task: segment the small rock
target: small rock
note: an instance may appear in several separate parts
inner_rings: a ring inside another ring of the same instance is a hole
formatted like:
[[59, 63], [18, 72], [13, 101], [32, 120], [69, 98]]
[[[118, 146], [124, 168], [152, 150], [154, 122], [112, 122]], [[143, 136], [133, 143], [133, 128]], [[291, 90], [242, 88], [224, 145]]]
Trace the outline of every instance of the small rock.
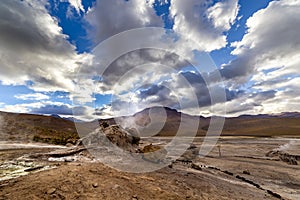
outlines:
[[201, 171], [199, 170], [203, 170], [202, 169], [200, 166], [193, 163], [192, 162], [191, 168]]
[[52, 188], [48, 190], [47, 193], [48, 194], [50, 195], [55, 193], [56, 192], [56, 188]]
[[113, 186], [112, 189], [115, 190], [119, 188], [121, 186], [117, 184]]
[[249, 170], [245, 170], [244, 169], [243, 174], [250, 175], [250, 171]]
[[136, 194], [132, 196], [132, 200], [134, 200], [138, 199], [138, 196]]
[[25, 172], [29, 172], [41, 169], [44, 167], [42, 166], [38, 166], [30, 168], [24, 170]]
[[60, 197], [56, 194], [54, 194], [50, 195], [51, 200], [52, 199], [56, 199]]
[[76, 159], [70, 157], [66, 157], [65, 159], [64, 157], [64, 162], [72, 162]]
[[75, 146], [71, 143], [68, 143], [67, 142], [66, 147], [72, 147]]
[[98, 186], [98, 183], [94, 183], [91, 185], [95, 188], [99, 187]]

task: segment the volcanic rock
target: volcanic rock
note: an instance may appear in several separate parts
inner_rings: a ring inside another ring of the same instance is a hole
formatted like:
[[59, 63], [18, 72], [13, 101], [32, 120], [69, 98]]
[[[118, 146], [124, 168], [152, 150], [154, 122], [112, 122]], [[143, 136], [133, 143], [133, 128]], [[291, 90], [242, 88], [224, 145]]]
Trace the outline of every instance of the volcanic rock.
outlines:
[[199, 149], [196, 145], [192, 144], [178, 160], [183, 161], [191, 161], [195, 159], [197, 157], [199, 153]]
[[107, 125], [107, 123], [102, 123], [99, 128], [82, 138], [78, 141], [77, 146], [79, 145], [83, 145], [87, 148], [98, 147], [107, 147], [111, 145], [111, 143], [123, 149], [124, 150], [132, 152], [136, 152], [137, 150], [140, 139], [138, 135], [134, 133], [133, 134], [119, 126], [120, 125]]
[[141, 151], [143, 154], [143, 156], [142, 156], [144, 160], [149, 161], [154, 163], [158, 163], [162, 161], [165, 157], [167, 153], [167, 151], [163, 148], [159, 146], [150, 144], [151, 145], [146, 145]]

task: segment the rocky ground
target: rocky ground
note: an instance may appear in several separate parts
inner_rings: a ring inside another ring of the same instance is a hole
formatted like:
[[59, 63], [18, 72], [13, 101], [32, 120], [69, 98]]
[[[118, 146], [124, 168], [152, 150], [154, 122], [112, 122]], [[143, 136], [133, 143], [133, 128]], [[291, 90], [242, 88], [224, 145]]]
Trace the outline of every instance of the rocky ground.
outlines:
[[[204, 158], [198, 157], [191, 161], [182, 159], [158, 171], [147, 173], [128, 173], [119, 171], [92, 160], [84, 152], [80, 152], [81, 159], [73, 160], [69, 156], [65, 156], [63, 162], [56, 160], [48, 161], [41, 157], [32, 158], [23, 155], [50, 155], [46, 152], [53, 152], [53, 149], [45, 148], [17, 149], [1, 150], [1, 167], [4, 163], [13, 162], [24, 166], [24, 162], [30, 163], [22, 169], [30, 169], [19, 177], [0, 181], [0, 199], [295, 199], [299, 199], [300, 193], [300, 184], [299, 165], [292, 165], [282, 160], [278, 156], [270, 157], [265, 155], [270, 151], [288, 147], [295, 155], [299, 149], [299, 144], [298, 140], [275, 139], [253, 138], [223, 138], [208, 156]], [[155, 144], [164, 144], [170, 140], [165, 138], [150, 139]], [[194, 142], [196, 146], [202, 143], [200, 139]], [[43, 166], [42, 169], [36, 166]], [[58, 152], [63, 152], [61, 148]]]
[[[0, 143], [0, 199], [136, 199], [253, 199], [299, 199], [300, 193], [299, 154], [300, 140], [296, 138], [268, 138], [246, 137], [221, 137], [210, 153], [203, 158], [201, 148], [205, 147], [202, 138], [194, 138], [193, 143], [181, 157], [174, 158], [168, 151], [172, 138], [162, 137], [139, 138], [136, 133], [122, 128], [116, 125], [110, 125], [103, 123], [99, 128], [79, 140], [76, 145], [58, 146], [39, 144], [16, 144]], [[180, 138], [171, 149], [175, 152], [180, 151], [184, 141], [189, 138]]]
[[0, 187], [0, 199], [277, 199], [269, 194], [252, 186], [237, 180], [231, 183], [227, 181], [213, 176], [208, 171], [208, 175], [190, 168], [188, 170], [180, 164], [174, 164], [173, 168], [165, 168], [155, 172], [143, 174], [135, 174], [120, 172], [99, 163], [61, 163], [54, 169], [39, 172], [13, 179], [1, 182]]

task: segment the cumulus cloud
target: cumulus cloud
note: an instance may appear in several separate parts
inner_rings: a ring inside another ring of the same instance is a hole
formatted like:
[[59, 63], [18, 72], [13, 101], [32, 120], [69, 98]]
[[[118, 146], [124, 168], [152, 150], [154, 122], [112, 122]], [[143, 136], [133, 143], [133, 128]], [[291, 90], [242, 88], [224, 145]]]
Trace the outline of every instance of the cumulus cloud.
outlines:
[[50, 99], [50, 97], [44, 94], [40, 93], [31, 93], [29, 94], [19, 94], [14, 96], [15, 98], [23, 100], [31, 100], [36, 101]]
[[[163, 79], [166, 79], [166, 74], [177, 73], [189, 64], [177, 55], [184, 55], [183, 57], [189, 61], [195, 58], [193, 50], [211, 50], [220, 48], [226, 45], [226, 37], [223, 32], [229, 30], [236, 17], [238, 9], [237, 1], [224, 1], [218, 4], [206, 3], [206, 1], [190, 1], [184, 2], [172, 0], [170, 9], [171, 13], [170, 17], [174, 18], [174, 31], [177, 36], [172, 40], [168, 40], [170, 52], [166, 51], [153, 50], [147, 49], [130, 52], [115, 60], [104, 72], [101, 76], [101, 81], [98, 83], [96, 91], [102, 94], [112, 93], [116, 96], [124, 92], [129, 94], [123, 94], [119, 104], [126, 105], [126, 95], [131, 94], [133, 88], [140, 89], [144, 87], [150, 90], [149, 86], [160, 88], [166, 93], [164, 99], [162, 93], [155, 97], [150, 95], [146, 97], [146, 90], [144, 90], [145, 95], [130, 95], [138, 99], [142, 97], [143, 105], [154, 101], [167, 104], [167, 98], [168, 90], [164, 87], [156, 85]], [[154, 1], [140, 1], [134, 0], [126, 1], [120, 0], [112, 4], [107, 0], [98, 0], [95, 5], [87, 14], [86, 19], [92, 26], [90, 35], [93, 35], [96, 41], [102, 41], [120, 32], [135, 28], [139, 28], [151, 26], [156, 26], [163, 27], [163, 22], [160, 16], [157, 16], [153, 7]], [[101, 70], [107, 66], [102, 66], [104, 58], [97, 56], [97, 49], [92, 52], [96, 55], [93, 59], [93, 63], [83, 69], [81, 73], [93, 73]], [[81, 87], [85, 97], [78, 100], [84, 103], [93, 99], [91, 97], [95, 89], [93, 86], [97, 81], [83, 81], [82, 85], [93, 88], [89, 88]], [[161, 38], [154, 37], [153, 40], [146, 38], [151, 44], [161, 42]], [[182, 94], [185, 94], [189, 89], [181, 88]], [[203, 91], [196, 93], [203, 99]], [[166, 1], [159, 1], [159, 5], [166, 4]], [[136, 42], [134, 41], [124, 41], [123, 47], [129, 42]], [[196, 38], [200, 45], [193, 43]], [[171, 84], [167, 86], [175, 89]], [[212, 12], [215, 8], [218, 12]], [[173, 105], [172, 101], [167, 105]], [[168, 69], [172, 67], [174, 71]], [[224, 27], [219, 26], [223, 23]], [[222, 18], [221, 22], [218, 20]]]
[[[244, 91], [237, 90], [230, 90], [219, 84], [211, 84], [206, 81], [203, 76], [207, 76], [207, 75], [194, 72], [190, 71], [184, 71], [172, 75], [172, 79], [167, 80], [162, 82], [157, 85], [153, 85], [140, 93], [141, 98], [144, 100], [146, 105], [153, 104], [160, 102], [164, 102], [163, 106], [170, 106], [181, 110], [185, 110], [194, 109], [195, 112], [190, 113], [192, 114], [197, 113], [198, 108], [210, 106], [220, 103], [224, 103], [224, 101], [230, 101], [239, 97], [243, 95]], [[224, 97], [218, 96], [224, 94]]]
[[[300, 104], [295, 102], [287, 103], [292, 97], [289, 91], [293, 91], [295, 96], [300, 96], [298, 88], [295, 88], [295, 84], [299, 85], [300, 45], [300, 39], [298, 35], [300, 28], [300, 21], [297, 13], [300, 13], [300, 2], [292, 0], [276, 1], [270, 2], [267, 8], [260, 10], [247, 20], [247, 25], [248, 29], [242, 40], [231, 44], [235, 48], [232, 53], [238, 58], [223, 66], [220, 72], [226, 80], [236, 87], [240, 87], [243, 82], [251, 81], [253, 88], [261, 92], [264, 92], [276, 90], [277, 92], [274, 97], [267, 100], [262, 104], [264, 108], [260, 112], [279, 112], [284, 110], [289, 111], [300, 109]], [[281, 106], [276, 106], [276, 102]]]
[[78, 14], [80, 14], [81, 10], [83, 12], [85, 12], [85, 10], [82, 4], [82, 1], [80, 0], [68, 0], [68, 1], [73, 8], [75, 9]]
[[[106, 48], [98, 50], [97, 47], [93, 50], [93, 56], [83, 62], [79, 73], [84, 77], [79, 82], [80, 85], [74, 95], [75, 99], [80, 103], [90, 102], [93, 100], [92, 95], [96, 92], [103, 94], [110, 94], [114, 92], [128, 91], [150, 68], [146, 69], [138, 68], [140, 66], [145, 64], [154, 63], [172, 64], [173, 66], [180, 62], [178, 56], [169, 52], [164, 52], [148, 50], [142, 50], [128, 53], [118, 58], [112, 63], [109, 66], [101, 76], [101, 82], [93, 80], [93, 77], [106, 68], [105, 61], [116, 52], [116, 45], [120, 46], [120, 42]], [[85, 17], [86, 21], [91, 25], [88, 30], [89, 36], [93, 39], [96, 44], [114, 35], [124, 31], [136, 28], [151, 27], [163, 27], [163, 22], [161, 17], [157, 15], [154, 6], [155, 0], [132, 0], [126, 1], [122, 0], [118, 0], [113, 3], [108, 0], [97, 0], [92, 8], [87, 13]], [[123, 41], [122, 48], [128, 43], [133, 43], [137, 41]], [[147, 38], [152, 43], [158, 39], [156, 36], [154, 40]], [[164, 4], [167, 2], [159, 1], [159, 4]], [[106, 55], [108, 51], [111, 55]], [[173, 63], [166, 63], [168, 62], [175, 62]]]
[[111, 118], [115, 116], [112, 110], [111, 111], [111, 107], [112, 109], [111, 104], [108, 104], [104, 105], [102, 106], [104, 107], [98, 108], [97, 107], [93, 113], [93, 115], [100, 116], [100, 117], [105, 119], [106, 118]]
[[[264, 113], [272, 113], [274, 112], [270, 112], [265, 109], [265, 102], [269, 101], [275, 98], [276, 96], [276, 91], [272, 90], [268, 91], [252, 93], [248, 91], [238, 91], [226, 89], [227, 102], [223, 103], [217, 103], [212, 105], [201, 107], [201, 112], [204, 116], [208, 116], [212, 114], [215, 115], [219, 115], [223, 116], [225, 114], [221, 112], [225, 105], [226, 109], [226, 116], [231, 117], [233, 117], [245, 114], [252, 114], [254, 115]], [[191, 113], [193, 113], [193, 110], [190, 110]]]
[[35, 89], [44, 91], [69, 90], [73, 88], [73, 82], [67, 76], [73, 71], [75, 62], [78, 56], [73, 45], [67, 41], [68, 36], [62, 33], [62, 29], [55, 18], [50, 15], [45, 7], [46, 1], [34, 1], [28, 0], [20, 1], [2, 0], [0, 7], [0, 56], [1, 65], [0, 72], [0, 79], [3, 84], [27, 84], [30, 80], [30, 86]]
[[220, 30], [225, 31], [229, 30], [234, 23], [238, 14], [239, 9], [238, 0], [228, 0], [226, 1], [218, 2], [207, 10], [207, 14], [209, 19], [212, 20], [214, 27]]
[[[158, 106], [163, 106], [175, 108], [189, 114], [197, 115], [201, 112], [201, 107], [205, 107], [224, 102], [226, 99], [229, 101], [239, 97], [243, 93], [240, 91], [233, 91], [223, 88], [220, 84], [208, 85], [201, 74], [191, 71], [184, 71], [178, 72], [170, 72], [161, 80], [157, 82], [153, 82], [150, 84], [143, 84], [143, 81], [139, 82], [143, 85], [136, 90], [125, 93], [120, 93], [119, 95], [115, 95], [110, 106], [102, 108], [100, 114], [112, 116], [128, 115], [149, 107]], [[219, 97], [222, 93], [222, 89], [224, 92], [224, 97]], [[215, 95], [214, 102], [211, 98], [211, 95]]]
[[92, 116], [92, 109], [88, 107], [79, 106], [75, 106], [68, 104], [60, 102], [46, 101], [41, 102], [25, 103], [24, 103], [12, 105], [5, 105], [0, 109], [3, 111], [19, 113], [23, 113], [42, 114], [48, 114], [46, 115], [53, 114], [57, 114], [65, 116], [72, 116], [72, 115], [83, 118], [84, 119], [90, 119]]
[[92, 29], [90, 30], [90, 34], [96, 42], [102, 41], [114, 35], [124, 31], [136, 28], [149, 27], [163, 26], [163, 22], [161, 17], [157, 16], [153, 7], [154, 0], [131, 0], [127, 1], [123, 0], [117, 0], [112, 3], [111, 0], [97, 0], [95, 6], [89, 10], [86, 16], [86, 20], [92, 25]]
[[222, 48], [227, 45], [226, 36], [222, 33], [229, 30], [237, 15], [238, 9], [239, 8], [236, 0], [230, 0], [217, 3], [215, 5], [211, 5], [210, 1], [202, 0], [188, 0], [184, 1], [178, 0], [171, 0], [170, 14], [173, 19], [174, 17], [174, 25], [173, 30], [178, 33], [181, 38], [184, 42], [191, 50], [197, 43], [197, 47], [200, 47], [202, 51], [210, 51]]
[[[121, 56], [115, 60], [109, 65], [105, 66], [104, 62], [102, 61], [103, 57], [96, 57], [98, 56], [91, 57], [91, 60], [85, 62], [80, 70], [78, 84], [76, 89], [72, 95], [76, 102], [81, 103], [92, 102], [94, 99], [92, 95], [96, 93], [101, 94], [112, 94], [116, 96], [122, 93], [128, 93], [133, 90], [138, 90], [148, 86], [159, 82], [163, 79], [169, 77], [171, 72], [176, 72], [182, 68], [190, 64], [174, 53], [163, 50], [153, 49], [140, 49], [138, 50], [129, 52]], [[94, 55], [98, 55], [96, 51]]]
[[[269, 77], [271, 79], [277, 78], [284, 75], [298, 74], [299, 59], [300, 51], [300, 40], [298, 36], [300, 29], [300, 21], [296, 13], [299, 13], [300, 9], [300, 3], [293, 0], [289, 0], [285, 1], [275, 1], [270, 3], [268, 7], [259, 11], [247, 20], [247, 24], [248, 30], [241, 41], [235, 42], [231, 46], [236, 47], [232, 53], [240, 58], [244, 58], [248, 60], [252, 60], [252, 62], [242, 62], [245, 60], [236, 61], [240, 68], [253, 68], [260, 72], [272, 69], [272, 73], [263, 73], [262, 77], [256, 77], [264, 81]], [[235, 75], [237, 76], [248, 75], [245, 73]], [[243, 71], [250, 71], [246, 69]]]
[[44, 103], [39, 102], [35, 102], [33, 103], [24, 103], [12, 105], [5, 105], [0, 109], [3, 111], [9, 112], [22, 113], [31, 113], [29, 112], [33, 109], [42, 107], [43, 105], [48, 103], [51, 104], [57, 104], [53, 102], [42, 102]]
[[159, 81], [162, 77], [167, 76], [171, 69], [178, 70], [188, 65], [189, 64], [177, 55], [173, 53], [162, 50], [146, 49], [140, 49], [142, 50], [133, 51], [126, 54], [122, 56], [113, 62], [104, 72], [102, 76], [103, 77], [102, 86], [100, 90], [102, 91], [111, 90], [114, 86], [119, 92], [131, 90], [138, 82], [142, 82], [144, 85], [153, 83]]
[[[99, 110], [99, 113], [105, 113], [109, 116], [114, 115], [114, 111], [130, 108], [131, 113], [148, 106], [162, 105], [180, 109], [191, 114], [198, 114], [195, 108], [199, 105], [202, 111], [210, 112], [224, 106], [221, 101], [211, 102], [211, 92], [218, 93], [218, 91], [225, 90], [227, 110], [230, 115], [236, 115], [244, 112], [252, 114], [260, 112], [272, 112], [269, 108], [274, 107], [275, 102], [286, 102], [286, 98], [297, 98], [299, 89], [296, 84], [300, 82], [297, 78], [299, 61], [299, 39], [298, 35], [299, 20], [295, 19], [299, 10], [299, 4], [294, 1], [281, 1], [271, 2], [268, 7], [257, 12], [247, 21], [248, 30], [243, 39], [231, 44], [234, 49], [232, 53], [237, 57], [214, 72], [200, 75], [192, 72], [180, 72], [180, 70], [188, 65], [177, 56], [178, 52], [189, 55], [188, 60], [192, 57], [192, 49], [210, 51], [224, 47], [227, 43], [224, 32], [228, 31], [235, 22], [239, 9], [238, 0], [230, 0], [213, 3], [209, 1], [197, 1], [193, 0], [183, 1], [171, 0], [170, 15], [174, 21], [173, 29], [178, 38], [170, 43], [174, 48], [174, 52], [164, 52], [149, 50], [141, 50], [128, 53], [115, 60], [104, 73], [101, 82], [97, 88], [100, 93], [114, 93], [115, 99], [112, 104]], [[143, 27], [153, 24], [161, 25], [161, 19], [153, 13], [152, 2], [144, 3], [149, 7], [143, 12], [128, 12], [133, 11], [135, 1], [118, 3], [112, 8], [117, 9], [122, 5], [126, 11], [115, 18], [127, 18], [128, 24], [119, 19], [117, 24], [112, 15], [105, 25], [108, 29], [101, 28], [102, 19], [108, 19], [104, 16], [105, 11], [100, 12], [100, 5], [108, 2], [99, 0], [96, 7], [87, 15], [87, 20], [97, 27], [97, 40], [100, 41], [122, 31], [132, 28]], [[286, 103], [282, 103], [277, 111], [293, 109], [297, 107], [296, 101], [289, 100], [290, 105]], [[217, 72], [221, 74], [225, 81], [227, 88], [221, 85], [216, 78]], [[161, 65], [171, 66], [175, 71], [165, 70]], [[211, 85], [207, 85], [202, 76], [211, 81]], [[252, 86], [251, 90], [243, 87], [245, 83]], [[147, 14], [146, 18], [136, 19], [137, 15], [141, 16]], [[183, 99], [185, 103], [180, 106], [179, 101]], [[143, 65], [149, 68], [134, 68]], [[183, 85], [182, 78], [189, 83]], [[151, 71], [155, 71], [156, 76], [151, 75]], [[141, 21], [148, 18], [149, 23]], [[197, 98], [191, 98], [193, 93]], [[100, 60], [94, 63], [101, 63]]]
[[[230, 44], [234, 49], [231, 53], [237, 57], [213, 72], [200, 74], [186, 70], [190, 61], [195, 61], [194, 50], [209, 52], [227, 46], [226, 33], [235, 22], [239, 9], [238, 0], [225, 0], [217, 2], [201, 0], [170, 0], [170, 18], [174, 21], [173, 32], [162, 32], [160, 36], [140, 38], [152, 44], [160, 43], [162, 38], [166, 39], [169, 51], [149, 49], [141, 49], [126, 53], [117, 58], [104, 70], [107, 57], [97, 56], [104, 52], [114, 53], [115, 49], [136, 41], [123, 41], [97, 53], [97, 47], [89, 54], [76, 54], [76, 48], [68, 40], [68, 36], [64, 34], [56, 19], [49, 14], [46, 8], [46, 1], [37, 1], [27, 0], [19, 1], [3, 0], [0, 6], [0, 59], [1, 63], [0, 79], [3, 84], [20, 84], [27, 85], [36, 91], [72, 91], [75, 82], [78, 86], [72, 94], [73, 100], [83, 105], [75, 108], [71, 105], [47, 101], [29, 104], [3, 105], [4, 109], [16, 112], [32, 112], [42, 114], [53, 114], [71, 115], [74, 109], [79, 116], [112, 116], [130, 114], [147, 107], [161, 105], [179, 109], [190, 114], [200, 114], [196, 108], [200, 106], [203, 112], [210, 113], [225, 106], [221, 101], [211, 102], [212, 91], [217, 95], [221, 89], [225, 91], [226, 104], [229, 115], [234, 115], [246, 113], [250, 114], [299, 110], [300, 94], [299, 81], [300, 49], [300, 21], [298, 15], [300, 11], [300, 2], [293, 0], [273, 1], [264, 9], [257, 12], [247, 20], [247, 31], [242, 40]], [[163, 28], [164, 24], [161, 16], [156, 14], [153, 3], [166, 4], [166, 0], [155, 1], [151, 0], [119, 0], [112, 2], [108, 0], [98, 0], [85, 14], [85, 19], [90, 25], [88, 32], [95, 44], [123, 31], [138, 28], [155, 26]], [[92, 111], [92, 107], [86, 107], [85, 103], [94, 101], [96, 93], [113, 95], [111, 104]], [[48, 96], [41, 93], [34, 94], [18, 94], [14, 98], [33, 101], [49, 100]], [[78, 13], [85, 12], [81, 0], [64, 0]], [[75, 79], [75, 70], [81, 67], [82, 80]], [[224, 78], [227, 88], [218, 82], [218, 72]], [[101, 76], [96, 74], [103, 69]], [[208, 85], [205, 80], [211, 81]]]
[[69, 105], [63, 104], [65, 105], [59, 105], [52, 104], [48, 105], [45, 105], [38, 108], [34, 108], [30, 111], [31, 113], [42, 114], [51, 114], [68, 115], [72, 115], [74, 114], [75, 116], [80, 115], [85, 115], [86, 113], [86, 108], [84, 107], [72, 107]]

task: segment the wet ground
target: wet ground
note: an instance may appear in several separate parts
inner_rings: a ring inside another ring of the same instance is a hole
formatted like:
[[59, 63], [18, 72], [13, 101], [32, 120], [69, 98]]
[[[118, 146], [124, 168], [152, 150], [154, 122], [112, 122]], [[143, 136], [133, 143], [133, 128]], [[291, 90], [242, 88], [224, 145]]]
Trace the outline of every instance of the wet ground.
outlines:
[[62, 146], [50, 145], [39, 143], [20, 143], [4, 142], [0, 142], [0, 181], [11, 179], [30, 174], [30, 173], [35, 172], [51, 169], [55, 167], [55, 163], [51, 163], [44, 161], [30, 158], [29, 156], [35, 154], [41, 153], [45, 153], [57, 149], [61, 149], [66, 148]]

